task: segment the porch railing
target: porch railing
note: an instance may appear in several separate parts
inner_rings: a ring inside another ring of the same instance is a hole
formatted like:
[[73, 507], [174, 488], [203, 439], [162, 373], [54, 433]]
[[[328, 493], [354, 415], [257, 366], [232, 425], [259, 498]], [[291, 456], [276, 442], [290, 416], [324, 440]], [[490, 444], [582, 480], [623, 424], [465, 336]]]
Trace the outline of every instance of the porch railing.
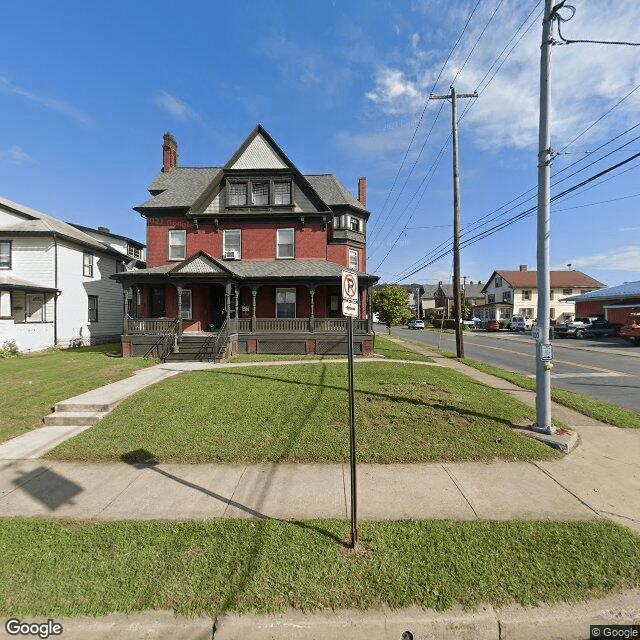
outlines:
[[158, 333], [152, 334], [158, 336], [154, 343], [148, 349], [144, 357], [155, 356], [159, 357], [164, 362], [176, 343], [178, 330], [178, 318], [172, 318], [174, 319], [169, 319], [167, 323], [163, 325], [164, 329], [163, 333]]
[[[321, 318], [275, 318], [258, 318], [254, 319], [237, 319], [237, 333], [244, 333], [268, 332], [279, 333], [294, 333], [298, 332], [303, 333], [309, 332], [314, 333], [326, 333], [341, 332], [346, 333], [347, 327], [347, 319]], [[354, 331], [359, 332], [367, 332], [367, 320], [354, 319]]]
[[128, 318], [126, 324], [127, 330], [127, 334], [142, 334], [147, 335], [154, 334], [163, 335], [174, 326], [177, 326], [177, 318]]

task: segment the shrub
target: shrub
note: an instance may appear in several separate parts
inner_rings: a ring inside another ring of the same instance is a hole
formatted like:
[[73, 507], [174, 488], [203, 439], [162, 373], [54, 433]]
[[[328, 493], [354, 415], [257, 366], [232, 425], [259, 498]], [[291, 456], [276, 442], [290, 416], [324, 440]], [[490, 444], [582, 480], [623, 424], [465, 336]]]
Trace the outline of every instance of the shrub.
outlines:
[[13, 338], [5, 341], [0, 347], [0, 357], [3, 358], [14, 357], [19, 355], [19, 350], [16, 342]]

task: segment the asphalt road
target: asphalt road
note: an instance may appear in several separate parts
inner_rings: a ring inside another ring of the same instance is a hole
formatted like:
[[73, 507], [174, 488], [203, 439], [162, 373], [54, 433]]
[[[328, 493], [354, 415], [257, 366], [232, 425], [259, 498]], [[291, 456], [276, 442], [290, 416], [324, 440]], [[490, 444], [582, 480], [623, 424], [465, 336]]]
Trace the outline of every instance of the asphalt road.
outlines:
[[[587, 395], [624, 407], [640, 411], [640, 348], [621, 338], [610, 338], [595, 340], [553, 339], [553, 357], [552, 386]], [[535, 344], [530, 333], [518, 334], [503, 331], [495, 332], [474, 331], [464, 333], [464, 353], [466, 357], [535, 378]], [[414, 340], [451, 352], [456, 353], [455, 335], [434, 330], [411, 330], [393, 326], [392, 333], [406, 339]], [[376, 329], [383, 336], [386, 332], [386, 327], [376, 324]]]

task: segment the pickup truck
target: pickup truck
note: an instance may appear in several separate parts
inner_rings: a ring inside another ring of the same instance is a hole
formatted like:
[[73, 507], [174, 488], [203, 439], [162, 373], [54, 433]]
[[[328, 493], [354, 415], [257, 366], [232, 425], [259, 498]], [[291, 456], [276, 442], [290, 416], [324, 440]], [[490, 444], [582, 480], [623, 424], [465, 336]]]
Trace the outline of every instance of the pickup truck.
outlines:
[[563, 324], [556, 324], [554, 327], [554, 333], [556, 337], [561, 338], [572, 336], [578, 338], [583, 338], [586, 330], [599, 318], [595, 317], [578, 317], [573, 320]]

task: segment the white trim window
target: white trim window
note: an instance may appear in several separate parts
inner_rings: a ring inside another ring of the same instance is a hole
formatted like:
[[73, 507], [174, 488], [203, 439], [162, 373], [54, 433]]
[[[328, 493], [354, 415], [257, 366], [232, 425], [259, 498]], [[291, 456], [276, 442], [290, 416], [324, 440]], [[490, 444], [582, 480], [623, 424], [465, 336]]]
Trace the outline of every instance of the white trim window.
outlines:
[[11, 269], [12, 245], [12, 241], [0, 241], [0, 269]]
[[296, 288], [276, 288], [276, 318], [296, 318]]
[[177, 261], [180, 260], [184, 260], [186, 256], [186, 230], [169, 230], [168, 235], [168, 259]]
[[10, 291], [0, 291], [0, 318], [12, 318], [12, 300]]
[[290, 259], [295, 257], [295, 230], [292, 228], [285, 228], [283, 229], [277, 229], [277, 246], [276, 257], [279, 259]]
[[350, 249], [349, 252], [349, 268], [355, 271], [359, 271], [359, 254], [358, 250]]
[[98, 322], [98, 296], [92, 295], [88, 295], [88, 322]]
[[532, 293], [530, 289], [525, 289], [527, 290], [522, 290], [522, 299], [525, 300], [531, 300]]
[[83, 275], [86, 277], [93, 277], [93, 266], [94, 258], [93, 254], [87, 252], [83, 252]]
[[241, 259], [241, 229], [225, 229], [223, 232], [223, 258], [228, 259]]
[[192, 320], [192, 293], [191, 289], [183, 289], [181, 296], [181, 316], [183, 320]]

